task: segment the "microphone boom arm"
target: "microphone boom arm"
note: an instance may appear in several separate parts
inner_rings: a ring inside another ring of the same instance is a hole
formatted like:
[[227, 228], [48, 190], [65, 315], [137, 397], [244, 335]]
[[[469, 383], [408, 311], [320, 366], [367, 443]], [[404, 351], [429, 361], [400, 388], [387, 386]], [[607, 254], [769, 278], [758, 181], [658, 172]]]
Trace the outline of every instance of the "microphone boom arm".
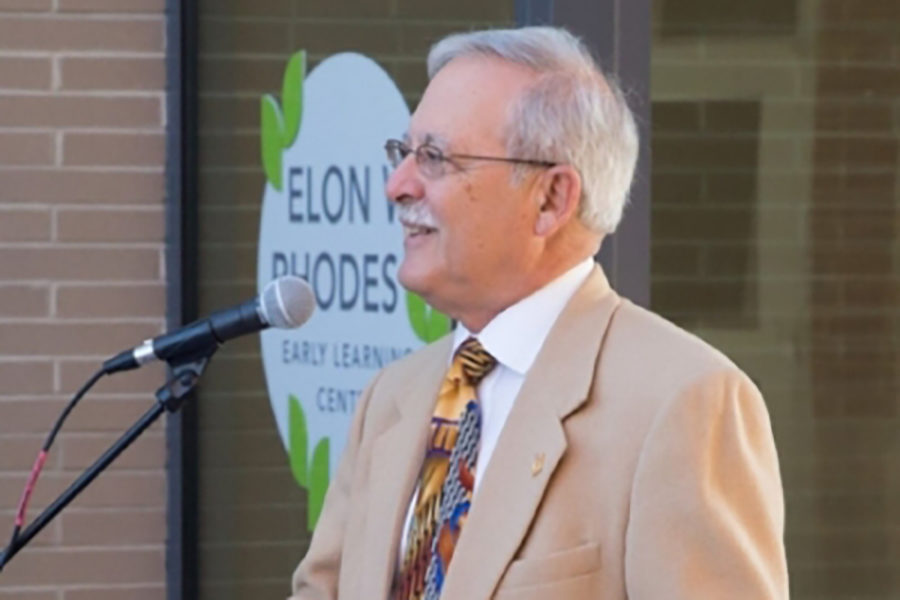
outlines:
[[169, 362], [174, 376], [156, 391], [157, 402], [124, 434], [49, 506], [24, 530], [10, 542], [9, 546], [0, 553], [0, 570], [45, 527], [130, 445], [165, 412], [177, 412], [181, 407], [185, 399], [196, 386], [210, 359], [218, 347], [207, 348], [204, 353], [189, 359], [182, 359], [177, 363]]

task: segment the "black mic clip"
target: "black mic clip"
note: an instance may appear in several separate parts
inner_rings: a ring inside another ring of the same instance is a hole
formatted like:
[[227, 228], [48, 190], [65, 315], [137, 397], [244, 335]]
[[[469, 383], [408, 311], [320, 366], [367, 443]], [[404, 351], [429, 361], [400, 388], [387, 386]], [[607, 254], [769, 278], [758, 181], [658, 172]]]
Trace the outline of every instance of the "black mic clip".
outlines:
[[203, 353], [192, 358], [167, 361], [172, 373], [172, 377], [156, 391], [156, 397], [158, 401], [168, 412], [173, 413], [178, 411], [187, 397], [196, 387], [212, 356], [219, 346], [212, 346]]

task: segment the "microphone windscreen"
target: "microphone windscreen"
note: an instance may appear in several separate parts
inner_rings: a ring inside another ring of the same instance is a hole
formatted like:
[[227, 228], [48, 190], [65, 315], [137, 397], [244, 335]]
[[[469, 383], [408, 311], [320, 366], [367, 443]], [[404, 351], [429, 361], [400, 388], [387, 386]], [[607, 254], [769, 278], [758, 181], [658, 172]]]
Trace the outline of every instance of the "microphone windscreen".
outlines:
[[287, 275], [278, 278], [268, 283], [260, 296], [260, 308], [264, 319], [271, 327], [289, 329], [301, 326], [310, 318], [315, 308], [315, 299], [313, 291], [307, 282], [299, 277]]

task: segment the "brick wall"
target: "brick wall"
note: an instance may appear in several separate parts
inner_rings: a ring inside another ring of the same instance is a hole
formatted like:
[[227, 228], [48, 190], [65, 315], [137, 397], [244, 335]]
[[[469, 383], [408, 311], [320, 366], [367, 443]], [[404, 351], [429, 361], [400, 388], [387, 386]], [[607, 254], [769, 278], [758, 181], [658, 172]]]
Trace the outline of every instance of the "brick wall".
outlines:
[[[710, 0], [661, 0], [655, 22], [653, 65], [653, 308], [705, 337], [731, 355], [757, 381], [768, 403], [779, 451], [787, 505], [786, 540], [793, 599], [894, 598], [900, 596], [900, 320], [900, 46], [900, 3], [845, 0], [743, 3], [741, 9]], [[756, 122], [714, 108], [751, 102], [760, 108]]]
[[[103, 358], [162, 330], [165, 314], [163, 256], [164, 224], [165, 25], [164, 0], [0, 0], [0, 544], [8, 540], [15, 508], [31, 464], [58, 412]], [[96, 600], [164, 598], [165, 480], [165, 440], [161, 423], [150, 430], [0, 573], [0, 600]], [[72, 415], [52, 451], [31, 503], [29, 517], [34, 517], [152, 404], [152, 392], [161, 383], [162, 370], [148, 369], [99, 383]]]
[[810, 535], [818, 561], [829, 566], [815, 574], [819, 585], [834, 595], [886, 598], [900, 595], [900, 380], [900, 67], [900, 4], [831, 0], [822, 3], [815, 43], [818, 56], [816, 87], [813, 202], [810, 208], [811, 268], [819, 277], [812, 282], [809, 359], [814, 393], [814, 416], [821, 430], [815, 444], [817, 479], [823, 483], [810, 508], [828, 525]]

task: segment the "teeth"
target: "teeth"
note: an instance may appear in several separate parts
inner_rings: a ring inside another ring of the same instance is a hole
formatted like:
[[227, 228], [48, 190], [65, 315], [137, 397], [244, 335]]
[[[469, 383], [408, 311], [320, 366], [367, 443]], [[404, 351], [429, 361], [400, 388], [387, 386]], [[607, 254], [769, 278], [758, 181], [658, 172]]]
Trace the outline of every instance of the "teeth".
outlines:
[[430, 233], [436, 230], [435, 229], [424, 225], [404, 224], [404, 230], [407, 235], [417, 235]]

